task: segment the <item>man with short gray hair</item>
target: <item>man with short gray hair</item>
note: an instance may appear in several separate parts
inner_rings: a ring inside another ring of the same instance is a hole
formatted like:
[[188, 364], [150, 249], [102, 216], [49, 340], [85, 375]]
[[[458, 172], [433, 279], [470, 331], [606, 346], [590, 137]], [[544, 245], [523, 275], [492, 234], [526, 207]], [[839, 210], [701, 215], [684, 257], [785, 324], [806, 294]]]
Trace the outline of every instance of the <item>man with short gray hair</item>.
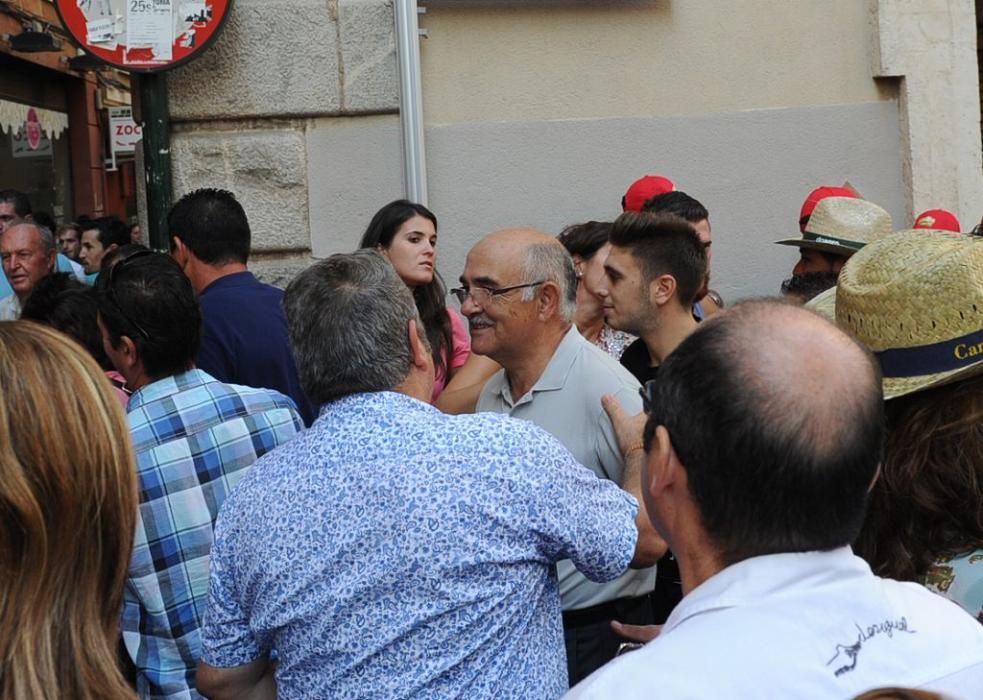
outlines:
[[[639, 473], [627, 471], [611, 423], [601, 403], [602, 396], [609, 393], [638, 413], [641, 409], [638, 382], [619, 363], [581, 336], [572, 322], [575, 305], [577, 281], [573, 261], [562, 245], [546, 233], [525, 229], [494, 232], [475, 245], [468, 254], [460, 288], [453, 291], [461, 303], [462, 313], [468, 318], [472, 336], [472, 351], [489, 357], [504, 367], [482, 388], [477, 411], [492, 411], [531, 421], [557, 437], [581, 464], [592, 470], [599, 478], [612, 481], [639, 495]], [[572, 685], [614, 657], [621, 641], [610, 628], [609, 621], [652, 621], [651, 593], [655, 583], [655, 567], [629, 572], [614, 581], [600, 584], [588, 580], [569, 562], [560, 562], [558, 569], [563, 615], [569, 681]], [[666, 546], [648, 522], [639, 521], [641, 548], [656, 561]]]
[[304, 434], [258, 461], [225, 503], [216, 530], [198, 686], [210, 698], [241, 698], [257, 690], [283, 698], [392, 698], [397, 697], [558, 698], [567, 686], [555, 562], [568, 558], [594, 581], [614, 580], [639, 560], [636, 501], [609, 481], [598, 479], [546, 432], [529, 423], [494, 414], [447, 416], [429, 404], [434, 376], [433, 360], [411, 293], [385, 258], [371, 249], [321, 260], [300, 274], [285, 291], [284, 306], [301, 382], [307, 395], [322, 408], [319, 418]]
[[39, 281], [53, 272], [56, 256], [54, 238], [50, 230], [33, 223], [15, 219], [0, 235], [0, 257], [4, 273], [13, 293], [0, 300], [0, 320], [17, 320], [20, 316], [23, 303]]

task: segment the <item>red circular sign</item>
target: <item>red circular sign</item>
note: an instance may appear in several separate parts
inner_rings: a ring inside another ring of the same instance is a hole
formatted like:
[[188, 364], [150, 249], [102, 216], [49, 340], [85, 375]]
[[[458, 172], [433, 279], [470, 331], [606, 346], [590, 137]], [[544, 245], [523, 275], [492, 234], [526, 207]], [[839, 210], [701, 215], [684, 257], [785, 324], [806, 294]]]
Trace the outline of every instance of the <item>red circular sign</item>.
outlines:
[[232, 0], [54, 0], [63, 26], [81, 48], [109, 64], [126, 71], [137, 72], [156, 72], [176, 67], [200, 55], [217, 36], [231, 10]]

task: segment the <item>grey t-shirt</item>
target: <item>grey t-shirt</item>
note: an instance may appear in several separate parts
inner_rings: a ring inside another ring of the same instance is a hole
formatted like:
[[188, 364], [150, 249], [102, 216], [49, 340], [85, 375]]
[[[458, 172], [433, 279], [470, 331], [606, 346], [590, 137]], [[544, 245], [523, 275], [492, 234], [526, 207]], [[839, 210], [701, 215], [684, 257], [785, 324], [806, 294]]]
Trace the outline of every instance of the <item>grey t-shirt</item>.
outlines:
[[[611, 423], [601, 403], [603, 394], [613, 394], [630, 415], [642, 411], [638, 381], [614, 359], [582, 337], [573, 325], [563, 339], [537, 382], [525, 396], [513, 401], [504, 369], [498, 372], [487, 382], [480, 395], [477, 411], [492, 411], [531, 421], [555, 436], [579, 462], [601, 477], [621, 484], [625, 465]], [[640, 596], [652, 592], [655, 582], [655, 567], [639, 570], [630, 570], [614, 581], [603, 584], [593, 583], [577, 571], [568, 560], [557, 564], [563, 610], [582, 609], [620, 598]]]

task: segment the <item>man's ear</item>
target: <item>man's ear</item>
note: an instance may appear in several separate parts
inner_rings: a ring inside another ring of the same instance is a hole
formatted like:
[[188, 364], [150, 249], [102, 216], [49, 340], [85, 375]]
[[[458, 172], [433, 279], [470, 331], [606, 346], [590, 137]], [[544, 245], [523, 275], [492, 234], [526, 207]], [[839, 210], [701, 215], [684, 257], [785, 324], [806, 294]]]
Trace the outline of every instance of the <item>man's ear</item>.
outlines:
[[56, 271], [57, 259], [58, 251], [57, 247], [48, 252], [47, 270], [48, 268], [49, 273]]
[[170, 255], [178, 264], [183, 270], [189, 259], [189, 251], [187, 247], [180, 238], [172, 235], [171, 240]]
[[647, 458], [647, 483], [642, 484], [642, 489], [647, 489], [650, 496], [662, 502], [668, 489], [678, 492], [680, 488], [687, 488], [687, 477], [685, 469], [681, 463], [672, 443], [670, 434], [665, 427], [660, 425], [656, 429], [653, 435], [652, 443]]
[[674, 453], [668, 433], [665, 427], [660, 425], [655, 429], [647, 456], [646, 483], [641, 485], [653, 498], [657, 497], [662, 493]]
[[558, 312], [560, 304], [560, 290], [558, 285], [552, 281], [546, 281], [541, 286], [537, 301], [536, 300], [540, 320], [546, 320], [556, 315]]
[[431, 360], [431, 354], [421, 336], [423, 326], [419, 326], [417, 320], [413, 319], [408, 322], [408, 338], [412, 364], [419, 369], [425, 369]]
[[126, 335], [121, 335], [119, 345], [114, 349], [119, 353], [119, 357], [125, 364], [126, 369], [131, 369], [137, 366], [140, 361], [135, 343], [132, 338]]
[[665, 274], [658, 277], [649, 284], [650, 300], [656, 305], [661, 306], [667, 303], [676, 295], [677, 285], [675, 278], [667, 274]]

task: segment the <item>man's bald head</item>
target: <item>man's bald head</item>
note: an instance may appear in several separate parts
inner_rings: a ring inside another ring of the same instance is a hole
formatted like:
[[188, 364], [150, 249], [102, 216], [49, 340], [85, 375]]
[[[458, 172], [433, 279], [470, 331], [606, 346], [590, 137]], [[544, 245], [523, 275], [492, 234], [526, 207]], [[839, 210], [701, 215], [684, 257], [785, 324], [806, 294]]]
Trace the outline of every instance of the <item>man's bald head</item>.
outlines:
[[[468, 254], [468, 260], [493, 258], [499, 266], [522, 271], [522, 278], [528, 282], [550, 281], [558, 286], [560, 299], [559, 316], [565, 322], [571, 322], [576, 309], [577, 280], [575, 267], [571, 256], [556, 238], [536, 229], [524, 228], [514, 228], [496, 231], [487, 235], [476, 244]], [[531, 287], [523, 291], [523, 299], [530, 300], [535, 293], [535, 289]]]
[[852, 543], [864, 518], [866, 495], [880, 459], [883, 408], [879, 371], [869, 353], [835, 326], [808, 311], [777, 302], [747, 302], [707, 321], [678, 347], [659, 370], [653, 409], [645, 432], [648, 442], [656, 425], [665, 425], [688, 478], [689, 492], [701, 515], [701, 524], [727, 564], [761, 554], [830, 549]]

